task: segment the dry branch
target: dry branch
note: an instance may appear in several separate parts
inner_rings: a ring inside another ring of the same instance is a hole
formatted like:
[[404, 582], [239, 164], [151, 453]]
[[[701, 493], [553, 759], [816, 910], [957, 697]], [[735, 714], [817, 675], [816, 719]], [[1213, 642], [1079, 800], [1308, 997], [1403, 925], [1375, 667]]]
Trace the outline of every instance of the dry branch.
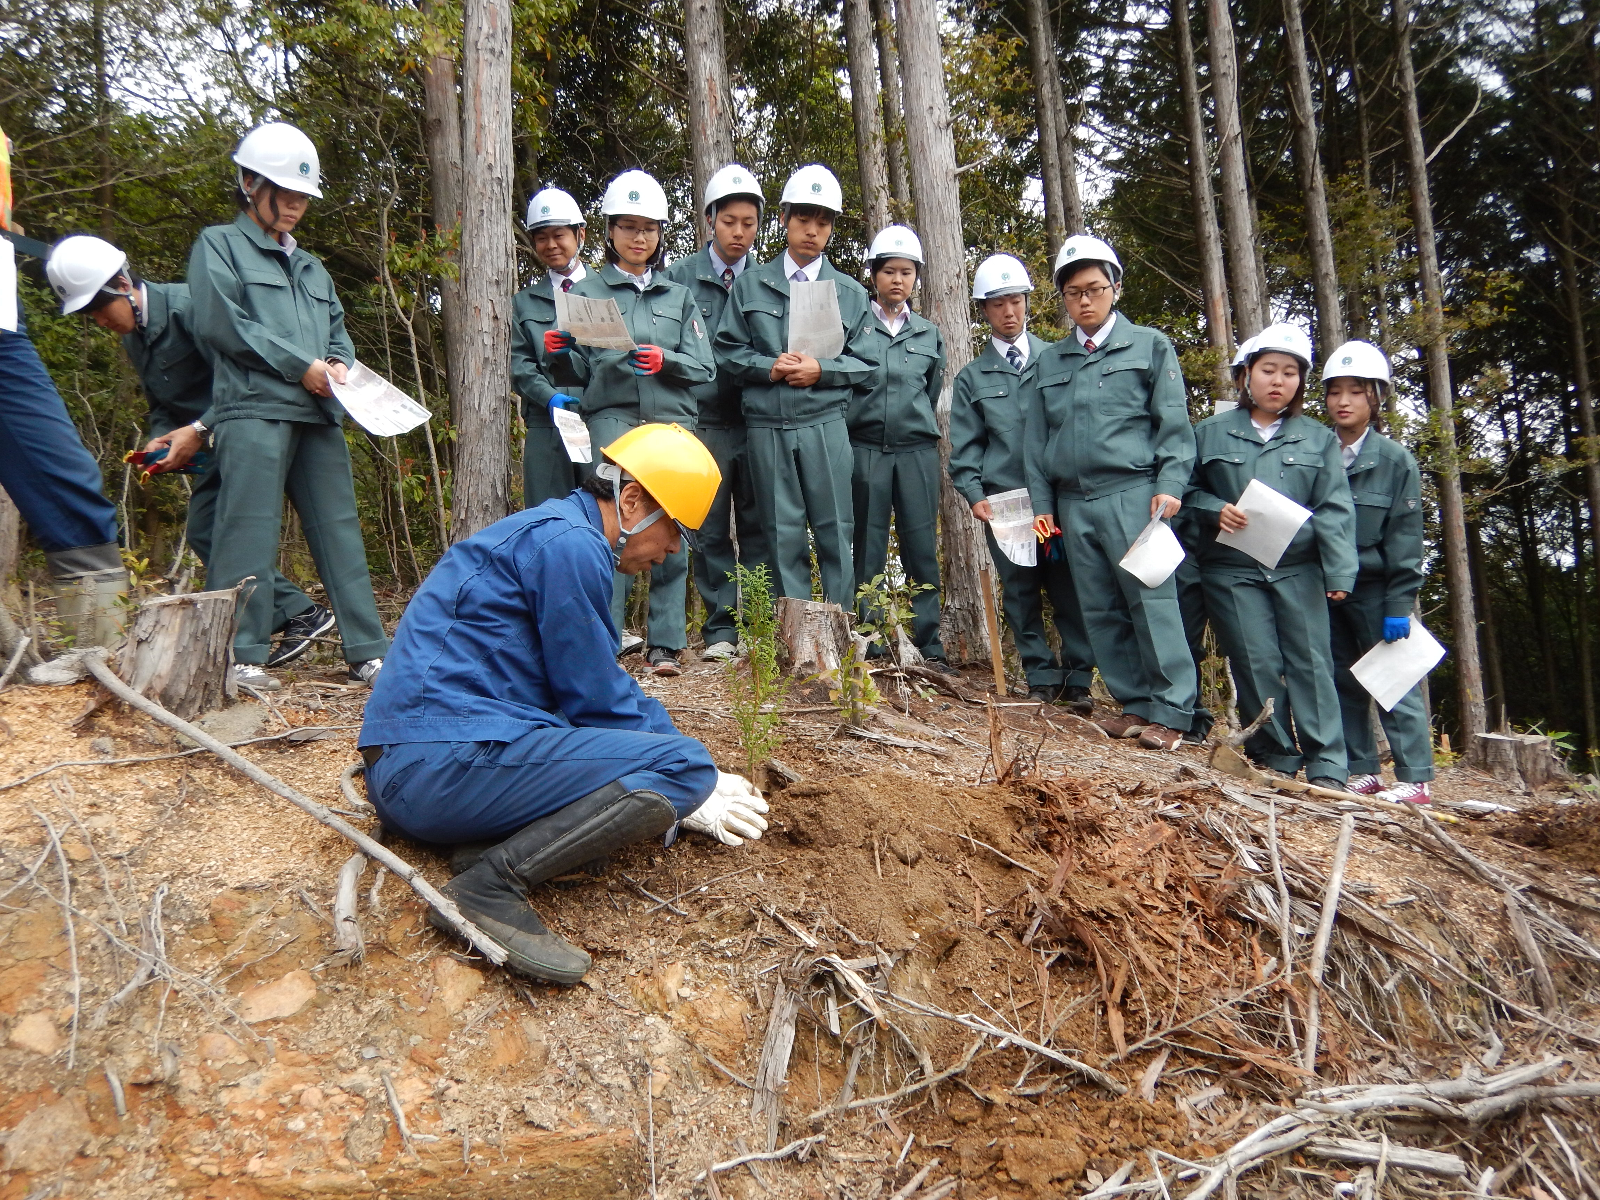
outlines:
[[797, 1156], [801, 1162], [806, 1161], [812, 1148], [826, 1141], [826, 1134], [816, 1134], [792, 1142], [779, 1149], [770, 1152], [746, 1154], [720, 1163], [712, 1163], [707, 1171], [700, 1172], [691, 1178], [690, 1183], [699, 1183], [705, 1181], [711, 1173], [720, 1173], [759, 1162], [779, 1161], [792, 1156]]
[[768, 1152], [774, 1147], [782, 1110], [782, 1089], [786, 1078], [795, 1035], [795, 1029], [801, 998], [798, 991], [790, 991], [779, 977], [772, 1003], [766, 1034], [754, 1077], [755, 1088], [752, 1103], [752, 1117], [758, 1124], [765, 1123], [764, 1134]]
[[358, 852], [345, 861], [338, 874], [333, 910], [333, 920], [337, 950], [344, 963], [353, 964], [363, 958], [365, 946], [357, 915], [358, 884], [367, 862], [366, 856]]
[[177, 717], [124, 684], [106, 664], [103, 651], [84, 655], [84, 664], [91, 674], [117, 697], [207, 749], [248, 778], [291, 803], [321, 823], [336, 831], [406, 882], [484, 956], [497, 966], [505, 961], [506, 951], [464, 918], [454, 904], [423, 878], [418, 870], [320, 804], [287, 785], [197, 727]]

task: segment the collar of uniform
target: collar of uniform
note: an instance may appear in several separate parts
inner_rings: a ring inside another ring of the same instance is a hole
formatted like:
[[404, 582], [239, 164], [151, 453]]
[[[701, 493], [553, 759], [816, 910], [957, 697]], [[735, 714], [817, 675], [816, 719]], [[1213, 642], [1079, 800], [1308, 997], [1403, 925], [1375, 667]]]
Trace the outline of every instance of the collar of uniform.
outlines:
[[750, 257], [748, 252], [736, 262], [729, 263], [722, 259], [716, 248], [716, 244], [714, 240], [707, 242], [704, 255], [709, 265], [710, 277], [720, 284], [724, 270], [731, 268], [734, 273], [734, 280], [738, 279], [749, 265]]
[[908, 304], [903, 307], [893, 323], [877, 300], [869, 300], [875, 316], [892, 339], [897, 338], [899, 335], [913, 330], [912, 319], [914, 315]]
[[663, 283], [663, 278], [658, 271], [652, 271], [650, 280], [641, 288], [638, 278], [613, 264], [608, 263], [599, 270], [599, 278], [609, 285], [616, 286], [625, 285], [630, 286], [643, 293], [659, 288]]
[[800, 271], [804, 273], [807, 280], [814, 282], [821, 278], [821, 273], [827, 261], [825, 254], [819, 256], [811, 262], [803, 266], [793, 260], [788, 250], [784, 251], [781, 260], [781, 269], [784, 280], [789, 282], [796, 271]]
[[562, 275], [552, 269], [546, 272], [545, 280], [553, 292], [558, 285], [557, 280], [569, 280], [575, 285], [580, 282], [587, 276], [588, 272], [581, 260], [574, 260], [570, 274]]
[[235, 217], [233, 223], [235, 227], [241, 229], [251, 241], [263, 250], [280, 254], [291, 259], [297, 246], [291, 236], [288, 246], [278, 242], [261, 227], [245, 212], [239, 212]]
[[139, 312], [143, 319], [140, 329], [147, 340], [157, 338], [164, 330], [169, 318], [169, 306], [165, 292], [159, 288], [153, 288], [147, 283], [140, 283]]
[[1009, 362], [1006, 358], [1006, 350], [1014, 346], [1019, 349], [1023, 356], [1022, 368], [1025, 369], [1034, 359], [1033, 348], [1025, 328], [1014, 343], [1009, 343], [999, 338], [991, 332], [988, 348], [1007, 369], [1011, 369]]
[[1134, 339], [1131, 335], [1132, 325], [1119, 319], [1121, 315], [1114, 312], [1105, 325], [1100, 328], [1103, 332], [1109, 325], [1114, 331], [1120, 328], [1120, 334], [1105, 344], [1097, 345], [1093, 352], [1086, 351], [1082, 340], [1076, 334], [1082, 331], [1075, 329], [1074, 334], [1054, 344], [1063, 352], [1093, 357], [1124, 348], [1132, 344]]
[[[1098, 348], [1104, 347], [1117, 324], [1119, 315], [1114, 309], [1099, 329], [1092, 335], [1098, 342]], [[1074, 338], [1082, 347], [1091, 335], [1086, 334], [1080, 327], [1074, 327]]]

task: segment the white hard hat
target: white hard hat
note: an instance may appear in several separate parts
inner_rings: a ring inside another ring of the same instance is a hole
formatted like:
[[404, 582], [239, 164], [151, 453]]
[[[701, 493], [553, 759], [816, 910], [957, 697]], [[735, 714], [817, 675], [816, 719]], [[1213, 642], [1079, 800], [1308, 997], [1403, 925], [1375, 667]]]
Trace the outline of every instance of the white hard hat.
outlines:
[[1336, 378], [1349, 377], [1377, 381], [1386, 388], [1392, 383], [1391, 369], [1388, 359], [1380, 348], [1366, 341], [1354, 340], [1345, 343], [1332, 352], [1322, 371], [1322, 381], [1324, 385]]
[[548, 187], [531, 196], [526, 213], [525, 226], [529, 231], [550, 226], [584, 226], [586, 222], [578, 204], [570, 194], [560, 188]]
[[781, 203], [785, 205], [806, 205], [824, 208], [836, 213], [843, 212], [842, 188], [837, 178], [831, 170], [819, 164], [811, 164], [800, 168], [788, 178], [781, 195]]
[[1313, 360], [1313, 351], [1310, 337], [1299, 327], [1285, 321], [1270, 326], [1256, 335], [1247, 357], [1252, 364], [1263, 353], [1278, 352], [1288, 354], [1300, 360], [1303, 369], [1308, 371]]
[[85, 307], [114, 278], [126, 270], [127, 258], [121, 250], [100, 238], [86, 235], [75, 235], [63, 239], [52, 248], [46, 263], [46, 273], [51, 286], [61, 300], [63, 315], [76, 312]]
[[869, 263], [875, 264], [881, 260], [891, 258], [904, 258], [920, 265], [924, 263], [922, 245], [916, 233], [906, 226], [896, 224], [885, 227], [873, 240], [867, 256]]
[[[281, 122], [270, 122], [254, 128], [242, 138], [232, 158], [241, 170], [247, 170], [283, 188], [320, 198], [320, 163], [317, 149], [308, 136], [294, 126]], [[239, 182], [243, 189], [242, 174]]]
[[1103, 240], [1087, 235], [1073, 235], [1063, 243], [1056, 257], [1052, 277], [1057, 286], [1061, 286], [1063, 271], [1085, 262], [1106, 264], [1112, 283], [1120, 283], [1123, 272], [1122, 264], [1111, 246]]
[[1248, 358], [1256, 346], [1257, 338], [1253, 336], [1240, 343], [1230, 366], [1231, 370], [1236, 371], [1247, 364]]
[[1000, 253], [986, 258], [978, 267], [974, 275], [972, 298], [977, 301], [1013, 294], [1029, 293], [1034, 289], [1024, 264], [1012, 255]]
[[615, 177], [608, 186], [601, 203], [601, 213], [608, 218], [625, 215], [634, 215], [661, 222], [668, 221], [669, 207], [665, 192], [655, 178], [643, 170], [631, 169]]
[[707, 184], [704, 195], [703, 210], [708, 219], [712, 218], [714, 208], [719, 202], [732, 198], [748, 198], [756, 205], [759, 216], [764, 209], [764, 198], [758, 178], [747, 168], [739, 164], [728, 164], [717, 171]]

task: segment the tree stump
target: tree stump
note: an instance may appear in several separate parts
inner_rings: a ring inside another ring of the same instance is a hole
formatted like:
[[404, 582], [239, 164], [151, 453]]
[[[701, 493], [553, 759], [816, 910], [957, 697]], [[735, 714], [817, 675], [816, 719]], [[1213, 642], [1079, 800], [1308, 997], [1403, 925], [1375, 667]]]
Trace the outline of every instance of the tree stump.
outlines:
[[156, 596], [141, 603], [132, 621], [120, 658], [119, 676], [133, 689], [185, 720], [221, 705], [225, 699], [237, 694], [229, 672], [232, 642], [236, 631], [239, 588], [174, 596]]
[[1467, 760], [1470, 765], [1504, 782], [1523, 785], [1531, 791], [1570, 780], [1571, 776], [1549, 736], [1529, 734], [1483, 733], [1477, 735], [1468, 751]]
[[777, 600], [779, 631], [792, 675], [811, 675], [838, 669], [850, 644], [850, 620], [839, 605], [785, 597]]

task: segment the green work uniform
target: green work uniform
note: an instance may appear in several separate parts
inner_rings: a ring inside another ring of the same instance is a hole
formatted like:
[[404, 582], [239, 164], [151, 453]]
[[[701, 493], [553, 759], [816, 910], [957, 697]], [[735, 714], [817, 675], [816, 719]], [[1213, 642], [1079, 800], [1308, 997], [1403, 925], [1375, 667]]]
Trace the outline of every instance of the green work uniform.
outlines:
[[[338, 401], [312, 395], [300, 381], [316, 359], [351, 364], [356, 359], [331, 277], [318, 259], [296, 245], [287, 250], [241, 212], [231, 224], [205, 228], [192, 249], [188, 269], [193, 336], [214, 369], [212, 408], [203, 420], [212, 430], [220, 481], [208, 586], [227, 589], [248, 576], [266, 582], [277, 563], [284, 495], [293, 503], [340, 629], [345, 659], [353, 664], [384, 656], [388, 646], [371, 586]], [[241, 611], [234, 649], [238, 663], [265, 663], [274, 619], [271, 588], [257, 587]]]
[[[149, 407], [149, 438], [158, 437], [202, 418], [212, 406], [213, 371], [195, 343], [191, 329], [191, 305], [188, 285], [144, 282], [143, 324], [122, 338], [122, 344], [140, 379]], [[186, 539], [209, 573], [220, 474], [213, 459], [193, 480], [186, 525]], [[290, 618], [312, 611], [315, 605], [309, 597], [275, 568], [272, 573], [273, 631], [281, 630]]]
[[561, 387], [557, 370], [544, 353], [543, 334], [556, 326], [551, 273], [543, 272], [514, 297], [511, 351], [512, 387], [520, 398], [523, 418], [527, 431], [523, 454], [524, 508], [533, 508], [549, 499], [565, 496], [580, 483], [580, 472], [567, 453], [549, 410], [550, 398], [558, 392], [581, 399], [581, 386]]
[[1187, 646], [1173, 578], [1151, 589], [1117, 565], [1151, 518], [1151, 501], [1157, 493], [1181, 498], [1193, 466], [1194, 444], [1181, 369], [1166, 335], [1117, 315], [1092, 353], [1074, 333], [1040, 353], [1035, 374], [1023, 381], [1026, 473], [1035, 513], [1055, 513], [1096, 666], [1125, 713], [1186, 733], [1192, 728], [1196, 690], [1196, 668]]
[[814, 539], [823, 597], [848, 609], [854, 604], [852, 455], [845, 413], [856, 389], [868, 387], [878, 365], [870, 327], [875, 320], [865, 290], [822, 258], [814, 278], [833, 281], [846, 340], [840, 356], [820, 361], [821, 378], [808, 388], [770, 379], [771, 368], [787, 348], [791, 281], [785, 274], [786, 253], [769, 262], [748, 269], [736, 280], [713, 342], [719, 367], [739, 382], [748, 434], [748, 460], [755, 480], [759, 522], [767, 536], [777, 595], [811, 600], [811, 543]]
[[[1023, 440], [1025, 420], [1021, 399], [1022, 383], [1031, 377], [1047, 344], [1031, 334], [1024, 334], [1029, 354], [1019, 373], [995, 348], [992, 338], [979, 356], [962, 369], [955, 380], [950, 418], [950, 455], [948, 467], [953, 486], [972, 505], [989, 496], [1026, 487]], [[1002, 605], [1030, 688], [1090, 687], [1093, 675], [1093, 661], [1069, 565], [1063, 560], [1028, 567], [1013, 563], [1000, 549], [988, 524], [984, 523], [990, 554], [1002, 583]], [[1061, 650], [1059, 661], [1050, 647], [1044, 626], [1041, 590], [1049, 596]]]
[[[1381, 767], [1370, 715], [1372, 697], [1350, 672], [1350, 666], [1382, 639], [1384, 617], [1408, 618], [1423, 580], [1423, 521], [1419, 468], [1408, 449], [1370, 428], [1353, 462], [1345, 469], [1355, 508], [1356, 543], [1359, 566], [1355, 587], [1344, 602], [1330, 602], [1333, 656], [1349, 765], [1352, 774], [1377, 774]], [[1419, 684], [1410, 691], [1390, 710], [1377, 710], [1392, 752], [1396, 779], [1403, 782], [1427, 782], [1434, 778], [1430, 722]]]
[[[1266, 443], [1243, 407], [1204, 419], [1195, 429], [1197, 460], [1184, 504], [1192, 506], [1201, 533], [1200, 566], [1207, 610], [1231, 666], [1242, 719], [1253, 719], [1271, 696], [1275, 714], [1245, 745], [1254, 759], [1291, 775], [1304, 765], [1308, 778], [1346, 779], [1347, 761], [1330, 648], [1327, 591], [1351, 591], [1356, 579], [1355, 515], [1335, 436], [1308, 416], [1287, 417]], [[1236, 501], [1254, 478], [1312, 511], [1275, 567], [1269, 569], [1244, 552], [1216, 542], [1221, 508]], [[1286, 696], [1293, 715], [1292, 728], [1284, 704]]]
[[[751, 569], [768, 563], [767, 541], [757, 515], [756, 491], [747, 453], [747, 435], [738, 380], [719, 365], [715, 380], [694, 388], [698, 404], [697, 435], [713, 455], [723, 478], [697, 538], [697, 546], [691, 557], [694, 579], [707, 611], [701, 632], [706, 646], [736, 641], [734, 617], [739, 594], [732, 575], [739, 561]], [[731, 289], [711, 260], [709, 247], [675, 262], [661, 273], [667, 278], [690, 289], [707, 333], [714, 333], [720, 323]]]
[[[870, 391], [857, 391], [846, 412], [853, 459], [854, 572], [857, 583], [866, 583], [885, 571], [892, 518], [901, 563], [910, 582], [929, 586], [912, 597], [912, 642], [927, 659], [944, 660], [940, 633], [939, 494], [942, 475], [937, 414], [947, 360], [940, 329], [907, 307], [898, 331], [892, 334], [876, 313], [868, 328], [879, 363]], [[863, 612], [863, 619], [874, 620], [878, 614]]]
[[[675, 423], [693, 431], [698, 408], [693, 388], [712, 381], [716, 371], [706, 327], [689, 290], [655, 271], [641, 290], [634, 277], [610, 264], [588, 275], [572, 289], [571, 295], [615, 299], [631, 338], [638, 345], [655, 345], [664, 352], [663, 368], [652, 376], [635, 375], [629, 352], [577, 346], [566, 356], [575, 379], [584, 387], [582, 409], [596, 453], [631, 428], [646, 423]], [[687, 549], [681, 548], [650, 571], [648, 645], [678, 652], [686, 647]], [[619, 631], [623, 628], [624, 610], [633, 577], [617, 573], [614, 583], [612, 612]]]

